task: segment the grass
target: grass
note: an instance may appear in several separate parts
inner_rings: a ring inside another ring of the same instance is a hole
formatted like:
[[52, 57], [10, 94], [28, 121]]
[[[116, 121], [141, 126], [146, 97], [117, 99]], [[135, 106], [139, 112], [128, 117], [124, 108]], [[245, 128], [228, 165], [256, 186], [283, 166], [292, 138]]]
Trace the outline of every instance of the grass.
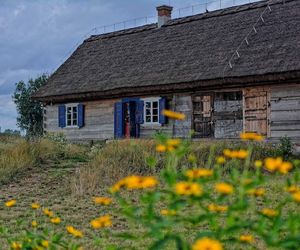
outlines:
[[[43, 140], [31, 144], [22, 140], [16, 139], [16, 141], [8, 140], [0, 142], [0, 158], [5, 159], [0, 167], [0, 174], [6, 176], [4, 184], [0, 185], [0, 221], [10, 228], [12, 235], [17, 231], [28, 229], [32, 214], [29, 209], [31, 202], [39, 202], [44, 207], [49, 207], [64, 220], [59, 226], [63, 232], [66, 225], [72, 225], [84, 232], [85, 236], [81, 241], [85, 249], [104, 249], [104, 247], [113, 243], [123, 247], [122, 249], [144, 249], [149, 246], [150, 240], [143, 237], [144, 227], [128, 224], [117, 212], [113, 212], [113, 225], [112, 230], [113, 234], [119, 233], [131, 227], [131, 233], [142, 240], [132, 242], [128, 240], [118, 239], [102, 231], [98, 232], [102, 237], [95, 247], [94, 238], [94, 232], [89, 225], [90, 221], [99, 216], [100, 208], [95, 206], [92, 201], [93, 196], [108, 196], [107, 190], [110, 185], [122, 177], [132, 174], [156, 174], [163, 164], [163, 160], [155, 152], [155, 145], [151, 140], [139, 141], [129, 141], [113, 142], [103, 147], [94, 147], [89, 151], [83, 146], [68, 144], [63, 145]], [[274, 177], [273, 181], [266, 187], [270, 196], [271, 201], [277, 202], [282, 194], [282, 189], [286, 184], [286, 177]], [[199, 160], [199, 166], [203, 164], [209, 153], [209, 145], [194, 143], [192, 150]], [[173, 228], [191, 240], [193, 235], [188, 224], [181, 227]], [[158, 160], [157, 169], [152, 169], [147, 166], [147, 157], [153, 154]], [[13, 198], [18, 200], [17, 206], [7, 210], [2, 203]], [[228, 144], [221, 142], [215, 146], [215, 153], [219, 154]], [[262, 157], [270, 152], [266, 150], [261, 150], [261, 146], [257, 145], [256, 154]], [[128, 192], [124, 195], [133, 201], [137, 201], [137, 193]], [[0, 249], [7, 249], [4, 242], [0, 239]], [[117, 204], [113, 204], [112, 212], [118, 210]], [[259, 244], [257, 249], [266, 249], [264, 245]], [[170, 244], [167, 249], [175, 249]], [[27, 222], [20, 225], [21, 219]], [[5, 163], [9, 166], [5, 172]], [[189, 212], [194, 211], [190, 207]], [[17, 166], [16, 170], [12, 169]]]

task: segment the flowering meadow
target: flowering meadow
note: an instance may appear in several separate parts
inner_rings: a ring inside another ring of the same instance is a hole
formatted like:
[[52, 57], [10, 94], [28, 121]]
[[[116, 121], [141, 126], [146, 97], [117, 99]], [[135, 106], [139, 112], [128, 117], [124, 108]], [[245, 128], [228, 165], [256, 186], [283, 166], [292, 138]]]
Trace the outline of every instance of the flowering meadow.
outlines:
[[[115, 181], [108, 189], [104, 196], [94, 195], [89, 204], [97, 210], [97, 215], [89, 219], [82, 210], [81, 227], [65, 221], [60, 212], [45, 206], [38, 200], [29, 203], [24, 218], [18, 223], [28, 225], [23, 229], [14, 228], [13, 232], [9, 225], [0, 222], [0, 238], [5, 240], [7, 248], [18, 250], [23, 249], [124, 249], [154, 249], [207, 250], [238, 249], [300, 249], [300, 161], [296, 159], [285, 159], [281, 157], [267, 157], [263, 159], [256, 159], [253, 150], [256, 144], [264, 143], [263, 136], [253, 133], [242, 133], [240, 137], [245, 143], [245, 147], [227, 148], [215, 158], [215, 147], [210, 147], [210, 152], [204, 164], [199, 164], [198, 158], [191, 150], [191, 141], [171, 138], [163, 134], [156, 135], [156, 151], [164, 160], [164, 167], [155, 175], [131, 175]], [[19, 206], [19, 200], [13, 198], [2, 203], [6, 213], [11, 213]], [[149, 156], [145, 159], [150, 169], [155, 169], [158, 163], [157, 157]], [[185, 115], [165, 110], [165, 115], [172, 119], [183, 120]], [[269, 187], [274, 185], [275, 180], [280, 180], [279, 193], [275, 198]], [[88, 237], [89, 246], [86, 246], [84, 239]], [[120, 229], [120, 222], [126, 225]], [[143, 241], [143, 248], [137, 247]]]

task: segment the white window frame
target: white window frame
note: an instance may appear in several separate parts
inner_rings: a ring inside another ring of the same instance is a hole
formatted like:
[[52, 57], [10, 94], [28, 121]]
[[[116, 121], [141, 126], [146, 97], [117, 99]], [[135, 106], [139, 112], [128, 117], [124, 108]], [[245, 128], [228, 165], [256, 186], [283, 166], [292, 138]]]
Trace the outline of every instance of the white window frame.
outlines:
[[[144, 124], [147, 125], [157, 125], [161, 124], [159, 122], [160, 109], [159, 104], [160, 97], [153, 97], [149, 98], [145, 98], [143, 99], [144, 103]], [[151, 122], [147, 122], [146, 119], [146, 102], [150, 102], [151, 104], [151, 109], [150, 107], [151, 113]], [[157, 118], [157, 122], [153, 122], [153, 102], [157, 102], [157, 107], [158, 111]]]
[[[66, 122], [66, 128], [78, 128], [78, 107], [78, 103], [70, 103], [72, 104], [68, 104], [64, 105], [66, 106], [65, 116]], [[76, 114], [76, 123], [77, 125], [68, 125], [68, 108], [71, 108], [71, 124], [73, 124], [73, 108], [75, 107], [77, 111]]]

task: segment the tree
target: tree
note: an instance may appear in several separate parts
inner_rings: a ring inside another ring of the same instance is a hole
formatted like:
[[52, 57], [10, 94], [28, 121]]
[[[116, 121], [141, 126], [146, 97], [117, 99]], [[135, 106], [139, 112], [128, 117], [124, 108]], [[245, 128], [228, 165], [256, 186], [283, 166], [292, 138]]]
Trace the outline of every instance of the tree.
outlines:
[[16, 83], [16, 88], [14, 93], [12, 97], [16, 106], [18, 114], [17, 121], [17, 125], [21, 130], [26, 131], [26, 135], [29, 137], [36, 136], [41, 136], [43, 133], [43, 108], [41, 103], [32, 99], [32, 95], [42, 86], [47, 82], [48, 76], [44, 74], [34, 79], [30, 79], [27, 84], [22, 81]]

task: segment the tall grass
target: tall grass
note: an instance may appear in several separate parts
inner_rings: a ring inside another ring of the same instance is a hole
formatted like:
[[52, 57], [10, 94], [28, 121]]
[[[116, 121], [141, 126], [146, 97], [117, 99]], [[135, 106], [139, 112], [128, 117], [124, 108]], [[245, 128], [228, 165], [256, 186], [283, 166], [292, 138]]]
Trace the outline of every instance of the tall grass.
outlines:
[[43, 138], [36, 140], [32, 141], [28, 141], [22, 138], [14, 137], [1, 137], [0, 146], [0, 183], [6, 183], [17, 174], [29, 168], [35, 167], [50, 160], [52, 161], [58, 160], [64, 158], [69, 158], [82, 159], [86, 153], [86, 148], [81, 146], [57, 142], [49, 139]]
[[[112, 184], [117, 180], [121, 179], [129, 175], [152, 175], [158, 173], [164, 165], [164, 161], [160, 154], [155, 151], [155, 142], [152, 140], [122, 140], [112, 142], [104, 146], [97, 150], [93, 150], [88, 164], [78, 170], [72, 182], [71, 186], [74, 194], [82, 195], [88, 193], [92, 193], [95, 191]], [[226, 148], [241, 148], [246, 143], [227, 141], [197, 141], [192, 142], [190, 154], [194, 154], [197, 160], [197, 165], [202, 168], [210, 155], [214, 158], [222, 154], [223, 150]], [[255, 145], [253, 156], [257, 158], [263, 158], [269, 155], [273, 155], [272, 150], [273, 150], [273, 146], [265, 143]], [[192, 165], [188, 160], [188, 154], [179, 165], [183, 167], [191, 167]], [[156, 168], [150, 168], [147, 160], [152, 155], [156, 161]]]

